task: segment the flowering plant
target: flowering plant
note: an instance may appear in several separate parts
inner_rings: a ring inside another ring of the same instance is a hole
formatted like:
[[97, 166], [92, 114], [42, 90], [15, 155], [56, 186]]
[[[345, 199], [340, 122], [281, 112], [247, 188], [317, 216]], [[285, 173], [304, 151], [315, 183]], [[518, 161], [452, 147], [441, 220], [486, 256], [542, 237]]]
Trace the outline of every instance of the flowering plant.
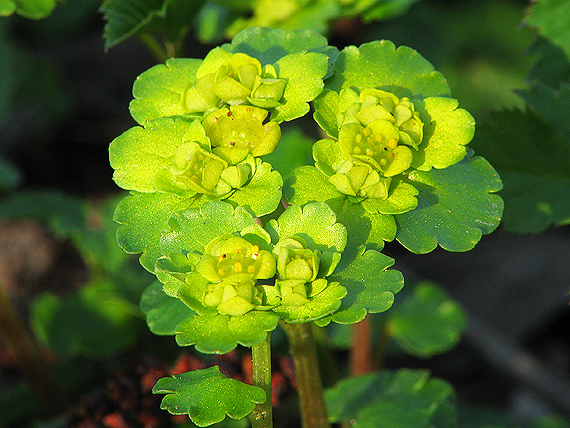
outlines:
[[[209, 396], [216, 403], [192, 401], [183, 380], [209, 386], [220, 374], [209, 371], [161, 381], [154, 390], [168, 394], [162, 404], [172, 413], [186, 413], [201, 427], [220, 421], [227, 414], [236, 419], [249, 415], [253, 426], [270, 426], [269, 334], [280, 323], [288, 334], [293, 352], [305, 352], [299, 342], [310, 336], [309, 321], [323, 327], [329, 323], [352, 324], [390, 308], [403, 284], [402, 274], [389, 268], [395, 261], [381, 253], [385, 241], [397, 240], [414, 253], [430, 252], [438, 245], [453, 251], [467, 251], [498, 225], [502, 209], [502, 199], [492, 194], [501, 188], [500, 179], [489, 164], [466, 148], [474, 133], [474, 119], [451, 98], [444, 78], [415, 51], [383, 41], [348, 47], [340, 52], [315, 32], [250, 28], [239, 33], [231, 43], [213, 49], [204, 59], [172, 59], [143, 73], [135, 82], [130, 110], [138, 124], [111, 142], [110, 157], [116, 183], [132, 193], [120, 202], [115, 213], [119, 244], [129, 253], [142, 253], [140, 262], [159, 279], [145, 298], [146, 311], [169, 320], [161, 332], [175, 335], [179, 345], [191, 345], [206, 353], [225, 353], [240, 345], [252, 347], [254, 366], [254, 388], [236, 386], [243, 397], [238, 411], [228, 394], [218, 389]], [[328, 137], [313, 143], [314, 165], [302, 165], [290, 171], [275, 170], [265, 157], [289, 159], [297, 155], [284, 142], [282, 126], [309, 113], [309, 103], [314, 101], [314, 118]], [[327, 426], [319, 378], [299, 383], [304, 426]], [[304, 373], [299, 359], [297, 367], [301, 379]], [[176, 317], [171, 313], [176, 301]]]

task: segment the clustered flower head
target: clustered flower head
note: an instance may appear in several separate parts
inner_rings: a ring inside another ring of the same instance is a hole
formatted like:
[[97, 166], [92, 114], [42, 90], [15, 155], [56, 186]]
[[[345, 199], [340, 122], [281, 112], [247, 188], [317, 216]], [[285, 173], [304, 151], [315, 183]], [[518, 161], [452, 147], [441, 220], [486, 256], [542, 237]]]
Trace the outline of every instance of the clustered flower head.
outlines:
[[237, 316], [245, 314], [257, 306], [262, 304], [262, 295], [256, 287], [256, 280], [274, 277], [276, 270], [276, 260], [270, 252], [263, 250], [243, 238], [231, 235], [222, 235], [209, 243], [206, 247], [206, 253], [196, 266], [196, 271], [204, 278], [210, 282], [206, 289], [203, 300], [205, 306], [216, 308], [221, 314]]
[[332, 166], [336, 173], [329, 177], [329, 181], [342, 193], [355, 197], [385, 199], [389, 196], [391, 178], [402, 173], [411, 167], [414, 155], [423, 139], [423, 125], [413, 104], [406, 96], [400, 99], [390, 92], [370, 88], [362, 90], [359, 96], [359, 101], [350, 106], [341, 116], [338, 139], [343, 159]]
[[183, 99], [183, 106], [189, 113], [208, 112], [220, 107], [224, 104], [231, 105], [249, 105], [266, 109], [280, 106], [286, 84], [284, 79], [278, 78], [274, 67], [270, 63], [264, 66], [256, 59], [242, 53], [235, 53], [214, 72], [208, 73], [200, 77], [185, 93]]

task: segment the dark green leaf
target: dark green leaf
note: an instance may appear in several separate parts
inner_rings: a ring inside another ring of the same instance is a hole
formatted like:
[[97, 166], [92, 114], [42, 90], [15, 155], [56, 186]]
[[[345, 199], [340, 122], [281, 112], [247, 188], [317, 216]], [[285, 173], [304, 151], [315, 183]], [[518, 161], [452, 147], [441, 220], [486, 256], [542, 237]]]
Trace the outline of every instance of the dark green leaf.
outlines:
[[394, 301], [394, 295], [402, 289], [404, 282], [402, 274], [395, 270], [387, 270], [395, 262], [391, 258], [373, 250], [366, 251], [362, 247], [355, 259], [345, 268], [339, 267], [335, 273], [328, 279], [332, 281], [337, 281], [347, 289], [348, 294], [341, 302], [341, 306], [327, 321], [331, 320], [339, 323], [350, 324], [363, 320], [367, 313], [375, 313], [382, 312], [390, 308]]
[[540, 82], [536, 82], [529, 90], [521, 91], [517, 92], [522, 98], [551, 123], [553, 127], [559, 131], [566, 139], [570, 132], [570, 124], [568, 120], [570, 113], [570, 84], [562, 84], [559, 90], [553, 89]]
[[570, 57], [570, 4], [564, 0], [542, 0], [534, 3], [530, 9], [525, 21], [528, 24], [539, 28], [541, 35], [549, 39], [555, 44], [565, 50], [567, 56]]
[[105, 0], [101, 8], [106, 22], [104, 36], [107, 48], [112, 47], [132, 36], [152, 33], [156, 33], [172, 42], [177, 42], [184, 36], [192, 22], [192, 18], [201, 6], [204, 1], [168, 0]]
[[107, 281], [99, 280], [86, 285], [78, 292], [65, 298], [60, 298], [49, 292], [38, 297], [32, 306], [31, 321], [36, 336], [57, 354], [63, 357], [71, 357], [82, 355], [98, 358], [104, 358], [122, 351], [136, 342], [139, 332], [142, 331], [141, 314], [138, 307], [127, 301], [117, 292], [113, 283]]
[[265, 340], [268, 332], [275, 329], [279, 320], [279, 316], [269, 312], [257, 311], [252, 311], [238, 317], [234, 317], [220, 314], [211, 316], [198, 315], [183, 322], [177, 326], [177, 333], [176, 337], [177, 343], [181, 346], [195, 345], [197, 350], [204, 353], [226, 353], [234, 349], [238, 344], [250, 347], [258, 344]]
[[499, 194], [505, 199], [505, 207], [503, 222], [506, 229], [517, 233], [539, 233], [552, 224], [562, 225], [570, 222], [570, 202], [567, 196], [570, 192], [570, 166], [569, 144], [550, 126], [530, 111], [523, 112], [516, 110], [494, 113], [490, 122], [484, 123], [480, 126], [472, 145], [476, 151], [486, 157], [500, 173], [505, 187]]
[[175, 415], [187, 414], [196, 425], [203, 427], [222, 421], [226, 415], [234, 419], [240, 419], [252, 412], [256, 404], [264, 403], [266, 399], [265, 392], [260, 388], [245, 384], [237, 380], [227, 377], [220, 372], [218, 366], [175, 375], [171, 378], [163, 378], [159, 380], [153, 389], [154, 394], [168, 394], [162, 399], [161, 408], [166, 410]]
[[448, 351], [458, 343], [467, 323], [466, 317], [460, 306], [448, 297], [444, 290], [435, 284], [429, 283], [422, 283], [417, 286], [412, 294], [406, 297], [404, 301], [388, 314], [387, 328], [390, 335], [408, 352], [413, 355], [425, 358]]
[[480, 157], [472, 157], [468, 155], [462, 162], [441, 170], [413, 171], [409, 176], [410, 181], [419, 191], [417, 208], [404, 214], [395, 215], [398, 228], [396, 239], [413, 253], [427, 253], [436, 248], [438, 244], [443, 248], [450, 251], [466, 251], [472, 249], [482, 236], [491, 232], [498, 226], [503, 210], [503, 201], [499, 196], [491, 194], [503, 188], [500, 178], [486, 160]]
[[533, 67], [528, 74], [528, 80], [537, 80], [553, 88], [558, 88], [563, 81], [570, 81], [570, 60], [562, 48], [553, 44], [548, 40], [542, 37], [536, 37], [533, 43], [528, 49], [528, 54], [533, 56], [536, 55], [540, 56], [536, 61]]
[[403, 369], [396, 372], [378, 372], [343, 380], [324, 393], [330, 421], [349, 423], [353, 426], [364, 428], [453, 428], [457, 427], [457, 414], [454, 403], [455, 398], [452, 386], [440, 379], [430, 377], [428, 371]]
[[19, 170], [10, 162], [6, 159], [0, 155], [0, 191], [3, 191], [15, 188], [20, 184], [21, 180], [21, 174]]
[[140, 303], [141, 309], [145, 314], [148, 326], [153, 333], [157, 335], [176, 335], [176, 326], [185, 320], [193, 316], [195, 313], [179, 299], [167, 295], [162, 289], [162, 283], [155, 281], [142, 294]]

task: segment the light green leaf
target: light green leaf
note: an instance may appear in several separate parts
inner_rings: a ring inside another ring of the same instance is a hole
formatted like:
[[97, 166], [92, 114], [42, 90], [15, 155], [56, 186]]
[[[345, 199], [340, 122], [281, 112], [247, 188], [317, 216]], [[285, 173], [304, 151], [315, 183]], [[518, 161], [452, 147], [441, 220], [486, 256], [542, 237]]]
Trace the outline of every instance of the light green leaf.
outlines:
[[142, 293], [140, 304], [141, 310], [146, 314], [146, 320], [151, 332], [157, 335], [176, 335], [176, 326], [185, 320], [196, 314], [179, 299], [166, 295], [162, 288], [162, 283], [155, 281]]
[[333, 76], [326, 83], [326, 87], [337, 92], [344, 88], [354, 87], [360, 91], [366, 88], [382, 88], [390, 91], [400, 98], [404, 96], [418, 98], [423, 98], [431, 96], [449, 96], [449, 88], [443, 76], [434, 70], [432, 65], [413, 49], [403, 46], [397, 49], [392, 42], [384, 40], [362, 44], [359, 48], [352, 46], [346, 47], [335, 60]]
[[282, 177], [286, 177], [290, 175], [293, 169], [308, 164], [312, 162], [312, 152], [313, 140], [305, 135], [299, 127], [295, 126], [291, 126], [284, 129], [278, 146], [270, 155], [263, 156], [263, 160], [269, 163], [280, 173]]
[[449, 98], [435, 97], [430, 97], [423, 100], [418, 107], [420, 118], [424, 125], [424, 138], [419, 147], [419, 153], [415, 154], [412, 167], [422, 170], [428, 170], [432, 167], [440, 169], [445, 168], [458, 162], [464, 158], [466, 153], [465, 145], [469, 143], [473, 137], [475, 130], [475, 122], [472, 116], [464, 109], [459, 109], [457, 100]]
[[266, 241], [269, 242], [269, 235], [255, 221], [251, 214], [242, 207], [235, 207], [228, 203], [219, 201], [210, 201], [203, 204], [198, 208], [194, 208], [175, 213], [168, 223], [170, 229], [161, 236], [160, 243], [163, 255], [172, 253], [183, 254], [194, 252], [203, 253], [207, 244], [215, 238], [222, 235], [240, 233], [244, 228], [248, 234], [256, 232], [258, 236], [265, 236]]
[[158, 171], [167, 167], [171, 162], [166, 160], [173, 156], [177, 147], [187, 142], [195, 141], [202, 147], [209, 147], [209, 140], [206, 136], [204, 130], [199, 121], [194, 121], [179, 117], [174, 118], [160, 118], [150, 122], [146, 122], [144, 127], [136, 126], [128, 130], [112, 141], [109, 150], [109, 156], [111, 165], [115, 170], [113, 178], [117, 185], [128, 190], [135, 190], [141, 192], [156, 192], [155, 177]]
[[564, 0], [542, 0], [533, 3], [525, 20], [527, 24], [538, 28], [542, 36], [547, 38], [560, 47], [565, 50], [567, 56], [570, 57], [570, 4]]
[[282, 196], [283, 181], [280, 173], [276, 170], [272, 170], [271, 164], [264, 162], [260, 159], [256, 158], [256, 167], [254, 175], [246, 185], [236, 190], [228, 199], [228, 200], [246, 208], [255, 216], [258, 217], [268, 214], [274, 211], [280, 203]]
[[403, 369], [395, 372], [383, 371], [368, 374], [343, 380], [324, 393], [330, 422], [345, 422], [363, 428], [455, 428], [457, 424], [457, 412], [455, 408], [455, 396], [452, 386], [443, 380], [436, 378], [430, 378], [429, 372], [422, 370], [415, 370]]
[[328, 69], [328, 58], [326, 55], [314, 52], [302, 52], [288, 55], [280, 59], [274, 64], [279, 78], [285, 78], [287, 81], [283, 95], [284, 104], [276, 108], [278, 114], [271, 118], [278, 122], [291, 120], [305, 115], [309, 110], [309, 102], [315, 99], [322, 91], [324, 87], [323, 79], [327, 73]]
[[279, 320], [279, 316], [269, 312], [259, 311], [252, 311], [238, 317], [217, 314], [212, 316], [197, 315], [177, 325], [176, 334], [177, 343], [181, 346], [195, 345], [197, 350], [204, 353], [226, 353], [234, 349], [238, 344], [249, 347], [259, 344], [266, 338], [268, 332], [275, 329]]
[[182, 96], [186, 89], [195, 83], [196, 79], [195, 74], [202, 61], [198, 59], [182, 58], [171, 58], [164, 64], [159, 64], [147, 70], [137, 77], [133, 86], [133, 95], [135, 99], [131, 101], [129, 108], [132, 116], [139, 124], [143, 125], [145, 121], [159, 118], [179, 115], [183, 116], [187, 114], [181, 104]]
[[390, 335], [409, 353], [418, 357], [427, 358], [448, 351], [458, 343], [467, 325], [466, 317], [460, 306], [450, 298], [442, 288], [432, 283], [421, 283], [415, 289], [400, 305], [395, 307], [388, 315], [387, 328]]
[[499, 194], [505, 199], [505, 208], [503, 223], [506, 230], [521, 233], [540, 233], [552, 224], [561, 225], [570, 223], [570, 201], [567, 196], [570, 192], [570, 160], [569, 141], [561, 138], [558, 132], [530, 111], [523, 112], [516, 110], [493, 113], [490, 122], [484, 123], [479, 127], [472, 145], [476, 150], [490, 161], [500, 173], [505, 187]]
[[[326, 323], [332, 321], [343, 324], [352, 324], [362, 320], [369, 313], [383, 312], [391, 307], [394, 301], [394, 295], [401, 290], [404, 284], [403, 275], [397, 270], [386, 270], [394, 264], [394, 260], [374, 250], [365, 251], [362, 246], [355, 258], [345, 268], [346, 262], [343, 260], [337, 270], [329, 279], [333, 281], [337, 281], [345, 287], [348, 293], [341, 303], [341, 307], [332, 315], [326, 319]], [[325, 324], [321, 321], [320, 326]]]
[[153, 388], [153, 394], [168, 394], [162, 399], [161, 408], [167, 410], [171, 413], [177, 415], [187, 414], [196, 425], [202, 427], [214, 424], [225, 419], [226, 415], [234, 419], [240, 419], [252, 412], [256, 404], [264, 403], [267, 398], [263, 389], [243, 383], [237, 380], [227, 377], [220, 372], [218, 366], [175, 375], [171, 378], [161, 378]]
[[236, 53], [240, 52], [256, 58], [260, 61], [262, 65], [275, 63], [280, 59], [288, 54], [304, 52], [312, 52], [325, 53], [332, 52], [325, 37], [315, 31], [308, 29], [303, 29], [290, 31], [286, 31], [282, 29], [273, 29], [261, 27], [251, 27], [241, 31], [233, 37], [231, 44], [226, 44], [222, 45], [223, 49], [229, 52]]
[[162, 193], [133, 193], [120, 201], [115, 211], [114, 220], [121, 225], [117, 231], [117, 240], [124, 251], [131, 254], [142, 253], [140, 260], [141, 265], [150, 272], [154, 271], [156, 260], [163, 254], [160, 249], [159, 241], [162, 232], [167, 230], [169, 218], [176, 212], [188, 208], [192, 201], [180, 198], [174, 195]]
[[291, 176], [286, 179], [284, 184], [283, 195], [285, 201], [290, 204], [303, 205], [309, 202], [324, 201], [341, 198], [343, 201], [347, 197], [337, 190], [335, 186], [328, 181], [328, 177], [315, 167], [306, 165], [294, 169]]
[[332, 250], [338, 252], [342, 252], [346, 245], [347, 235], [346, 228], [341, 224], [337, 222], [337, 217], [330, 207], [325, 202], [309, 203], [302, 208], [297, 205], [291, 205], [280, 216], [277, 220], [270, 220], [266, 227], [275, 244], [281, 239], [296, 236], [298, 236], [306, 240], [308, 248], [324, 251]]
[[419, 191], [417, 209], [395, 216], [398, 227], [396, 239], [413, 253], [427, 253], [436, 248], [438, 244], [443, 248], [450, 251], [466, 251], [472, 249], [482, 236], [491, 232], [498, 226], [503, 208], [503, 200], [497, 195], [490, 194], [500, 190], [502, 185], [499, 177], [486, 160], [480, 157], [472, 157], [468, 155], [462, 162], [441, 170], [413, 171], [409, 176], [410, 181]]
[[361, 202], [362, 207], [368, 212], [372, 213], [391, 214], [400, 214], [414, 209], [417, 205], [417, 198], [418, 190], [412, 185], [398, 179], [394, 179], [391, 184], [391, 194], [386, 200], [369, 198]]
[[57, 0], [0, 0], [0, 16], [8, 16], [14, 13], [16, 13], [26, 18], [35, 20], [45, 18], [51, 14], [57, 3]]
[[337, 282], [328, 281], [327, 287], [322, 291], [316, 295], [311, 297], [308, 302], [298, 306], [280, 305], [273, 309], [272, 312], [280, 316], [285, 321], [289, 323], [303, 323], [316, 320], [335, 312], [341, 306], [341, 299], [346, 296], [347, 292], [346, 288], [341, 285]]

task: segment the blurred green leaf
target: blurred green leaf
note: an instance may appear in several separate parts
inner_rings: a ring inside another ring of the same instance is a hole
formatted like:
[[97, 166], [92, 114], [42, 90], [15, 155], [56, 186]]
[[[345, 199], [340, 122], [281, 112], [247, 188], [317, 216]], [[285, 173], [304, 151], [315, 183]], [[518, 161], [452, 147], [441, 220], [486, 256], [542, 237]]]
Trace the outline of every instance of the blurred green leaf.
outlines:
[[390, 335], [410, 354], [425, 358], [448, 351], [458, 343], [461, 337], [461, 333], [466, 329], [466, 317], [460, 306], [448, 297], [447, 293], [434, 283], [420, 283], [414, 290], [413, 294], [407, 296], [404, 301], [388, 314], [387, 328]]
[[227, 377], [220, 372], [218, 366], [175, 375], [171, 378], [161, 378], [153, 388], [153, 394], [168, 394], [162, 399], [161, 407], [176, 415], [187, 414], [196, 425], [203, 427], [222, 421], [226, 415], [234, 419], [240, 419], [252, 412], [256, 405], [266, 401], [265, 392], [260, 388], [245, 384], [237, 380]]
[[527, 90], [517, 92], [521, 97], [550, 123], [553, 127], [559, 131], [562, 136], [567, 137], [570, 133], [570, 123], [568, 119], [570, 116], [570, 84], [562, 83], [559, 89], [554, 89], [545, 85], [540, 82], [536, 82]]
[[565, 50], [568, 57], [570, 57], [570, 3], [564, 0], [541, 0], [536, 2], [530, 7], [529, 12], [524, 21], [530, 25], [538, 28], [542, 36], [548, 38], [555, 44]]
[[551, 43], [549, 40], [542, 37], [536, 37], [532, 44], [528, 49], [527, 54], [533, 56], [538, 55], [539, 57], [530, 71], [528, 75], [528, 80], [538, 80], [546, 85], [557, 89], [563, 81], [570, 82], [570, 64], [569, 59], [565, 52], [559, 47]]
[[37, 401], [37, 396], [27, 383], [23, 381], [21, 383], [11, 387], [9, 390], [0, 395], [0, 428], [8, 428], [18, 426], [22, 426], [31, 416], [39, 416], [39, 404]]
[[570, 166], [569, 142], [562, 139], [558, 133], [535, 114], [529, 111], [511, 110], [493, 113], [490, 121], [483, 123], [479, 127], [472, 145], [477, 152], [484, 156], [497, 168], [503, 180], [504, 188], [499, 194], [504, 198], [505, 204], [503, 223], [507, 230], [520, 233], [540, 233], [552, 224], [562, 225], [570, 222], [570, 202], [568, 196], [570, 192]]
[[57, 0], [0, 0], [0, 16], [7, 16], [16, 13], [26, 18], [33, 19], [41, 19], [49, 16], [57, 4]]
[[65, 297], [59, 297], [52, 293], [45, 293], [36, 298], [31, 307], [31, 324], [37, 338], [57, 354], [62, 357], [71, 357], [82, 355], [97, 358], [105, 358], [115, 354], [133, 345], [136, 341], [142, 329], [141, 314], [137, 306], [125, 300], [116, 290], [116, 286], [108, 280], [95, 280], [85, 286], [77, 292]]
[[157, 335], [176, 335], [176, 326], [185, 320], [195, 315], [195, 312], [183, 303], [180, 299], [168, 296], [162, 289], [162, 283], [155, 281], [142, 293], [140, 304], [141, 310], [145, 313], [147, 322], [151, 332]]
[[12, 189], [16, 187], [20, 184], [22, 179], [20, 171], [9, 161], [5, 157], [0, 156], [0, 191], [4, 191]]
[[445, 381], [435, 378], [430, 378], [428, 371], [403, 369], [395, 372], [383, 371], [368, 374], [343, 380], [325, 392], [325, 398], [330, 422], [343, 422], [364, 428], [455, 428], [457, 424], [457, 412], [455, 408], [455, 396], [452, 386]]

